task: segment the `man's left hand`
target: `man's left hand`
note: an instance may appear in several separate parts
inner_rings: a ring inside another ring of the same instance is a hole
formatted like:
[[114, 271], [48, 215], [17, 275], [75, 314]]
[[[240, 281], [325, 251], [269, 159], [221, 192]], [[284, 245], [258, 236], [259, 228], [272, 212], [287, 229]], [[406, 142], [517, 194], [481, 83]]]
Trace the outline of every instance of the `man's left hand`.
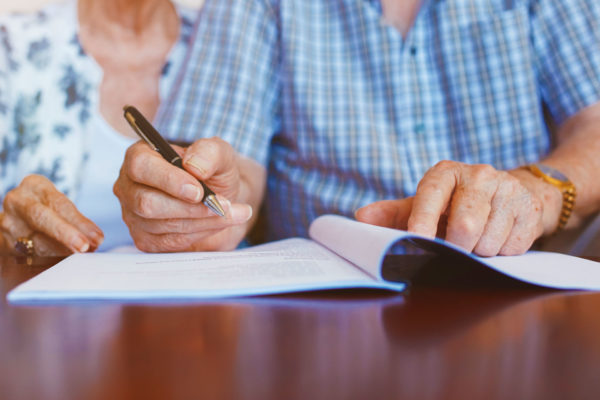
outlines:
[[471, 165], [450, 161], [442, 161], [430, 169], [419, 183], [415, 196], [403, 199], [378, 201], [356, 211], [357, 220], [377, 225], [400, 229], [431, 237], [438, 236], [461, 247], [467, 251], [483, 256], [514, 255], [525, 253], [537, 238], [556, 227], [563, 199], [559, 190], [533, 176], [530, 172], [520, 169], [508, 172], [497, 170], [489, 165]]

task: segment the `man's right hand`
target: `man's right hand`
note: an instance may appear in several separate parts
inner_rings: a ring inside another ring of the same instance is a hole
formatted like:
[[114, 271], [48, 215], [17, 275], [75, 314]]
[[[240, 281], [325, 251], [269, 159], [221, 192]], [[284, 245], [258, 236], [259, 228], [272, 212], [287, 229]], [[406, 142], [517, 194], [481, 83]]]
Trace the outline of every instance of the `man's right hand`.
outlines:
[[[119, 177], [114, 186], [114, 192], [121, 202], [123, 218], [129, 229], [136, 246], [144, 252], [214, 251], [234, 249], [244, 237], [253, 223], [253, 209], [257, 210], [262, 200], [266, 178], [265, 169], [257, 163], [236, 153], [230, 145], [218, 138], [198, 140], [186, 149], [174, 146], [182, 158], [185, 171], [170, 164], [143, 142], [136, 143], [128, 149]], [[225, 218], [215, 215], [202, 203], [203, 191], [199, 178], [215, 192], [226, 213]]]

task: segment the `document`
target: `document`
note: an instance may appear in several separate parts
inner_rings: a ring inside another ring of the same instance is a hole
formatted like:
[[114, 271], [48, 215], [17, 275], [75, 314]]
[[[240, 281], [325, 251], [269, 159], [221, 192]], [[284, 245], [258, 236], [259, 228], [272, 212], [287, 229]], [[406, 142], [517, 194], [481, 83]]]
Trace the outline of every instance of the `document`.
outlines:
[[199, 298], [203, 299], [258, 295], [341, 288], [375, 288], [399, 291], [405, 290], [406, 282], [391, 279], [385, 268], [396, 268], [384, 259], [388, 256], [399, 251], [410, 254], [428, 253], [455, 257], [466, 262], [472, 262], [518, 280], [551, 288], [600, 290], [600, 263], [556, 253], [531, 252], [521, 256], [483, 258], [474, 256], [451, 244], [439, 239], [432, 239], [402, 231], [369, 225], [339, 216], [328, 215], [317, 218], [311, 225], [309, 233], [310, 239], [292, 238], [236, 251], [156, 254], [92, 253], [72, 255], [11, 291], [7, 296], [10, 302], [30, 301], [92, 299], [133, 300], [182, 299]]

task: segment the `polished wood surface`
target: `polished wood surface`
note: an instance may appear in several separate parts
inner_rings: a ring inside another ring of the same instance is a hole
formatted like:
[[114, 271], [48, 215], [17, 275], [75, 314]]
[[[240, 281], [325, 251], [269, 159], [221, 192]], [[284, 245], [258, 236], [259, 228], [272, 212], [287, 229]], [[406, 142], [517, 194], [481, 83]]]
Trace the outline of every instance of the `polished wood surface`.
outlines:
[[231, 300], [222, 302], [188, 302], [145, 304], [90, 302], [47, 305], [11, 305], [4, 300], [9, 290], [56, 262], [51, 259], [35, 260], [32, 266], [21, 259], [0, 257], [0, 399], [82, 400], [87, 399], [529, 399], [600, 399], [600, 293], [547, 291], [518, 287], [459, 287], [425, 283], [416, 285], [403, 295], [364, 291], [347, 291]]

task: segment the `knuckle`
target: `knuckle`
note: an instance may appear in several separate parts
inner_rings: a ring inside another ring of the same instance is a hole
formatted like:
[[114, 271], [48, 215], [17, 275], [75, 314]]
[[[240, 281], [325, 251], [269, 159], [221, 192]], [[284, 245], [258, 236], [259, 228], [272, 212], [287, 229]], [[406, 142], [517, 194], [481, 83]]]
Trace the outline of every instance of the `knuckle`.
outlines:
[[122, 217], [123, 221], [129, 229], [131, 234], [133, 235], [132, 228], [135, 227], [136, 222], [135, 219], [134, 214], [128, 212], [122, 211]]
[[3, 208], [6, 210], [10, 210], [12, 206], [17, 204], [19, 198], [18, 189], [14, 189], [10, 191], [4, 196], [3, 204]]
[[541, 219], [543, 212], [543, 204], [541, 200], [527, 191], [523, 191], [520, 195], [517, 195], [513, 198], [512, 205], [515, 211], [514, 213], [515, 215], [530, 221], [537, 221]]
[[126, 175], [122, 173], [124, 169], [122, 167], [121, 173], [113, 185], [112, 190], [114, 194], [121, 202], [121, 204], [129, 197], [127, 196], [134, 184]]
[[45, 184], [47, 182], [47, 178], [44, 177], [40, 175], [34, 174], [30, 174], [23, 178], [21, 185], [26, 186], [36, 186]]
[[115, 183], [113, 185], [112, 189], [113, 193], [117, 198], [121, 199], [122, 192], [120, 182], [120, 176]]
[[512, 194], [517, 193], [523, 193], [523, 187], [519, 179], [513, 176], [506, 172], [502, 172], [502, 181], [500, 185], [500, 188], [503, 192]]
[[62, 217], [66, 217], [68, 216], [76, 219], [80, 213], [75, 206], [65, 195], [58, 192], [56, 196], [52, 196], [49, 202], [49, 206]]
[[140, 191], [135, 195], [134, 207], [133, 209], [134, 213], [141, 217], [146, 218], [152, 218], [154, 214], [154, 198], [151, 194], [146, 191]]
[[147, 154], [141, 152], [137, 152], [129, 158], [124, 165], [126, 169], [126, 174], [135, 179], [137, 177], [141, 177], [148, 165]]
[[442, 160], [435, 164], [432, 168], [432, 169], [439, 170], [446, 170], [451, 169], [456, 167], [458, 163], [454, 161], [448, 160]]
[[454, 233], [460, 236], [464, 236], [471, 237], [480, 233], [478, 219], [473, 216], [466, 216], [454, 221], [448, 226], [448, 230], [450, 230]]
[[44, 224], [47, 218], [47, 212], [46, 207], [41, 204], [36, 202], [28, 207], [28, 212], [29, 216], [32, 221], [37, 221], [40, 225]]
[[493, 196], [496, 204], [501, 205], [500, 204], [504, 207], [512, 207], [521, 208], [525, 205], [529, 205], [528, 193], [523, 192], [519, 189], [520, 183], [509, 180], [503, 180], [497, 187]]
[[13, 224], [11, 223], [10, 219], [6, 214], [2, 213], [0, 215], [0, 229], [4, 231], [10, 231], [12, 227]]
[[443, 194], [444, 192], [444, 186], [438, 181], [433, 181], [425, 179], [419, 182], [417, 186], [417, 192], [426, 192], [434, 195]]
[[481, 181], [488, 181], [497, 178], [498, 172], [495, 168], [488, 164], [478, 164], [472, 166], [473, 176], [476, 180]]
[[124, 159], [124, 165], [126, 165], [130, 162], [132, 158], [135, 158], [135, 155], [137, 151], [137, 147], [138, 143], [136, 143], [133, 145], [128, 147], [125, 152]]
[[541, 216], [543, 212], [543, 202], [539, 198], [534, 196], [530, 196], [530, 204], [531, 212], [532, 212], [536, 215], [537, 215]]
[[162, 221], [162, 228], [165, 232], [170, 233], [181, 233], [184, 229], [185, 225], [183, 221], [179, 219], [169, 218]]
[[126, 149], [125, 155], [125, 159], [135, 158], [136, 157], [141, 153], [145, 152], [148, 148], [146, 144], [141, 140], [139, 140], [139, 141], [130, 146]]
[[148, 164], [151, 160], [151, 158], [154, 154], [153, 150], [143, 142], [140, 141], [129, 147], [126, 151], [122, 168], [120, 172], [121, 175], [138, 176], [146, 169]]
[[529, 200], [530, 204], [534, 207], [539, 207], [540, 209], [543, 205], [544, 204], [542, 198], [539, 197], [528, 191], [525, 191], [525, 194]]

